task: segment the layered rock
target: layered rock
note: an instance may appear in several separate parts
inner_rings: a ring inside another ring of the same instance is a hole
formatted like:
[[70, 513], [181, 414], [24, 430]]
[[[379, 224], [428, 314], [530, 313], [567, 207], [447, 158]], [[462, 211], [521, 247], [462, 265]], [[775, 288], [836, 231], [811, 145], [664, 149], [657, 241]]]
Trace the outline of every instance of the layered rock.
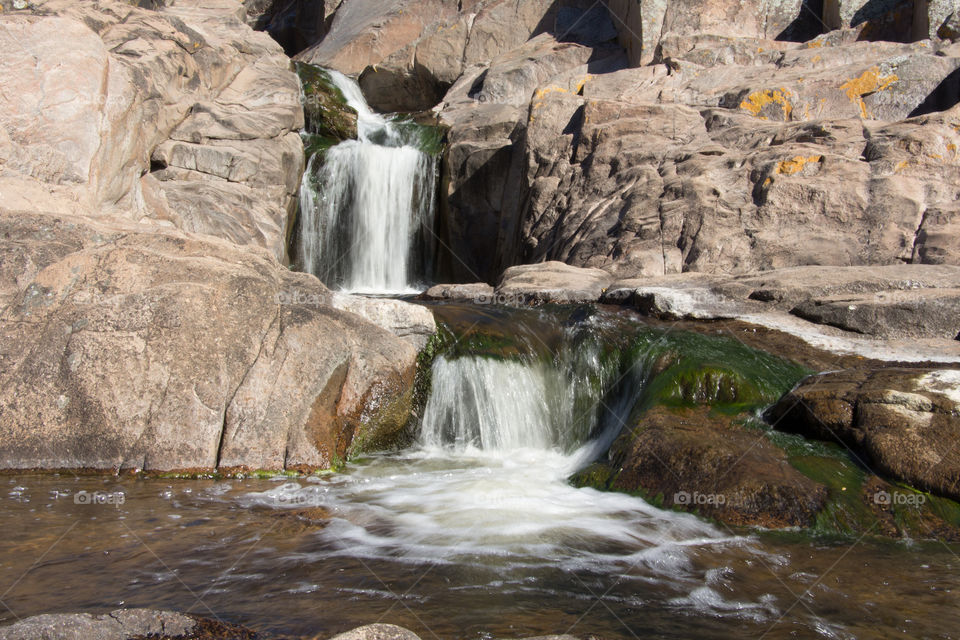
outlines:
[[52, 0], [30, 3], [28, 10], [4, 13], [2, 32], [4, 54], [0, 60], [7, 89], [0, 98], [0, 191], [8, 208], [123, 218], [228, 238], [236, 243], [265, 247], [281, 260], [285, 254], [284, 234], [303, 168], [302, 146], [297, 132], [303, 125], [298, 83], [283, 52], [266, 34], [256, 34], [239, 21], [240, 6], [225, 0], [182, 1], [156, 12], [123, 2], [81, 3]]

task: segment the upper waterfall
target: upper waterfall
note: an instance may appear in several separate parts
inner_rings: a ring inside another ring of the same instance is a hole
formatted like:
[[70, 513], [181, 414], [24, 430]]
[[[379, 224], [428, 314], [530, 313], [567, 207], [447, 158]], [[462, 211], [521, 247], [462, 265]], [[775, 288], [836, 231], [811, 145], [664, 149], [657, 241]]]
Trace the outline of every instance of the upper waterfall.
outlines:
[[300, 192], [301, 226], [299, 249], [305, 270], [317, 275], [328, 286], [353, 292], [398, 293], [414, 291], [426, 278], [432, 251], [437, 161], [420, 149], [408, 123], [376, 113], [367, 104], [357, 83], [339, 72], [327, 71], [331, 81], [358, 115], [358, 140], [346, 141], [310, 158]]

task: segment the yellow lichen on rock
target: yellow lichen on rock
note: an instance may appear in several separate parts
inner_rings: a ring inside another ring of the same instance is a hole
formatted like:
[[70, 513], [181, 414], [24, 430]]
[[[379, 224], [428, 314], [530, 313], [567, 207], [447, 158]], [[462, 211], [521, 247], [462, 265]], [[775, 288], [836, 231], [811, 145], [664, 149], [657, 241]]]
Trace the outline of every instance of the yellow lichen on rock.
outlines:
[[871, 114], [863, 100], [862, 96], [875, 92], [888, 89], [891, 85], [899, 80], [896, 74], [881, 75], [879, 67], [875, 66], [867, 70], [859, 77], [845, 82], [840, 88], [852, 102], [858, 103], [863, 118], [870, 118]]
[[569, 93], [569, 91], [562, 87], [555, 85], [536, 90], [533, 106], [534, 110], [541, 107], [546, 96], [552, 93], [556, 92]]
[[805, 156], [796, 156], [792, 159], [779, 162], [774, 173], [785, 175], [792, 175], [801, 172], [808, 163], [815, 162], [822, 162], [824, 156], [818, 155]]
[[789, 91], [785, 88], [773, 90], [763, 90], [754, 92], [747, 96], [740, 104], [740, 108], [762, 119], [769, 119], [760, 113], [767, 106], [773, 104], [780, 105], [783, 111], [784, 121], [789, 121], [793, 110], [793, 106], [788, 99]]

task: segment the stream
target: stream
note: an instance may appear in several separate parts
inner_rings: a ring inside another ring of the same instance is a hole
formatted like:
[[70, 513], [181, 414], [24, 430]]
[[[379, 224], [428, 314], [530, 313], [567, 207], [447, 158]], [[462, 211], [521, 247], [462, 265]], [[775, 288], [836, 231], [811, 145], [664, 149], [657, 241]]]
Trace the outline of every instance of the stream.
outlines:
[[574, 487], [567, 478], [603, 453], [620, 430], [644, 381], [645, 359], [607, 348], [634, 325], [614, 316], [565, 310], [515, 311], [459, 305], [434, 309], [454, 338], [433, 361], [430, 393], [411, 448], [357, 458], [342, 472], [303, 477], [186, 480], [23, 475], [3, 478], [0, 555], [7, 590], [0, 619], [57, 611], [107, 611], [121, 606], [175, 609], [227, 620], [284, 637], [321, 637], [377, 621], [402, 625], [427, 638], [502, 638], [564, 633], [610, 639], [711, 637], [954, 638], [960, 626], [960, 562], [955, 549], [941, 543], [894, 543], [871, 538], [818, 538], [806, 533], [735, 530], [687, 514], [659, 509], [637, 496]]

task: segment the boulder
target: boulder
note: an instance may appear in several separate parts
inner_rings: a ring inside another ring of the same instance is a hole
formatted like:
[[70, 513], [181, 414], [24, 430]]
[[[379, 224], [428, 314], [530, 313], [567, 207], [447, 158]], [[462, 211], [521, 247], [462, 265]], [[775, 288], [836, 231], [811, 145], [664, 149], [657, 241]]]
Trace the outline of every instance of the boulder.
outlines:
[[765, 417], [777, 429], [799, 433], [807, 437], [838, 442], [850, 448], [866, 466], [881, 475], [954, 500], [960, 499], [960, 451], [956, 446], [960, 433], [960, 371], [953, 369], [922, 369], [883, 368], [844, 370], [820, 374], [806, 379], [768, 410]]
[[[413, 387], [417, 350], [411, 343], [333, 306], [333, 295], [312, 276], [283, 269], [266, 251], [159, 230], [150, 226], [100, 222], [75, 217], [4, 211], [0, 215], [0, 334], [0, 390], [0, 469], [184, 470], [279, 469], [323, 469], [369, 442], [383, 443], [405, 426]], [[427, 330], [423, 309], [411, 309], [419, 325], [400, 327], [404, 304], [397, 302], [377, 318], [398, 331]]]
[[376, 624], [366, 625], [334, 636], [331, 640], [420, 640], [419, 636], [412, 632], [404, 628], [395, 625], [378, 623]]
[[407, 341], [418, 351], [422, 350], [438, 329], [432, 313], [425, 307], [385, 298], [370, 298], [339, 293], [334, 293], [330, 302], [334, 308], [355, 314]]
[[12, 625], [0, 628], [0, 640], [126, 640], [136, 636], [143, 637], [151, 635], [157, 637], [184, 636], [194, 633], [198, 624], [198, 619], [175, 612], [144, 609], [118, 609], [107, 614], [95, 615], [83, 613], [71, 614], [46, 614], [29, 617]]
[[495, 296], [498, 301], [508, 301], [515, 304], [532, 303], [571, 303], [598, 302], [605, 288], [612, 282], [612, 277], [602, 270], [577, 268], [556, 261], [537, 264], [511, 267], [505, 271], [495, 291]]
[[423, 295], [423, 298], [437, 300], [468, 301], [476, 303], [492, 302], [495, 298], [494, 289], [491, 285], [484, 283], [473, 283], [471, 284], [442, 284], [436, 285], [427, 290]]

